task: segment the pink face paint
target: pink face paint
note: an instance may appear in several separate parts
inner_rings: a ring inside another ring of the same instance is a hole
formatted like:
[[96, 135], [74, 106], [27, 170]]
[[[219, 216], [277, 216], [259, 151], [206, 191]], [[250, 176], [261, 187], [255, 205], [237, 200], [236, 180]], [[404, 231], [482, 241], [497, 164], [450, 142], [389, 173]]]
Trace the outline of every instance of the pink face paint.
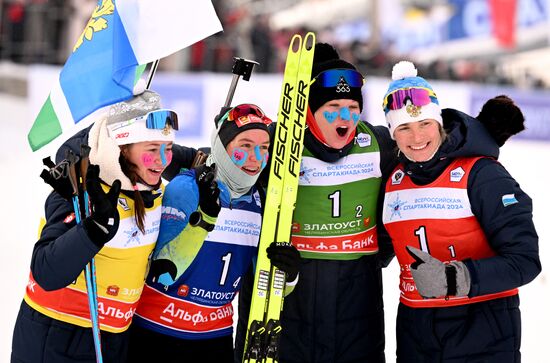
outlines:
[[143, 164], [146, 168], [151, 168], [155, 166], [155, 158], [154, 154], [146, 152], [141, 155], [141, 160]]
[[239, 148], [235, 148], [232, 153], [231, 155], [231, 159], [237, 166], [242, 167], [246, 161], [248, 157], [248, 153], [244, 150]]
[[266, 154], [265, 154], [262, 162], [261, 169], [264, 169], [267, 164], [268, 158], [269, 158], [269, 154], [267, 151]]

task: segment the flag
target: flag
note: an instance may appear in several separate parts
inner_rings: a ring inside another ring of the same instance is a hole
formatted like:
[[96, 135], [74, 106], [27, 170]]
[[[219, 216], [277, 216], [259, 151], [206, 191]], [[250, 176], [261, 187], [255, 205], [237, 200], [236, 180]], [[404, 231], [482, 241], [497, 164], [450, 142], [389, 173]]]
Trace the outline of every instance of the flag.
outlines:
[[516, 41], [516, 24], [517, 2], [516, 0], [491, 0], [489, 1], [492, 30], [493, 35], [496, 39], [499, 45], [505, 48], [512, 49], [515, 47]]
[[85, 28], [75, 45], [48, 97], [38, 114], [28, 135], [28, 141], [34, 152], [66, 131], [74, 129], [74, 125], [86, 116], [104, 106], [130, 98], [136, 78], [140, 76], [144, 65], [171, 54], [222, 30], [221, 24], [210, 0], [196, 0], [192, 2], [179, 0], [100, 0]]

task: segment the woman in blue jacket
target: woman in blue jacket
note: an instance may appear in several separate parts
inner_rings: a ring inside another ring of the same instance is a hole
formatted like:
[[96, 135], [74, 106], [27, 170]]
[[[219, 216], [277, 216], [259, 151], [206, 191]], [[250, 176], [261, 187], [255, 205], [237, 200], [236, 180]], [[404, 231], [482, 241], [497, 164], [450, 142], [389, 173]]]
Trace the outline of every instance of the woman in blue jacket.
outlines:
[[[232, 302], [240, 288], [242, 277], [251, 268], [256, 257], [262, 218], [263, 191], [258, 189], [256, 182], [267, 162], [270, 137], [267, 127], [271, 121], [258, 106], [248, 104], [233, 107], [221, 117], [213, 134], [211, 152], [205, 164], [177, 175], [167, 186], [164, 199], [159, 238], [155, 249], [151, 268], [131, 332], [129, 362], [145, 361], [178, 362], [188, 359], [207, 361], [229, 362], [233, 361], [233, 309]], [[289, 244], [274, 244], [268, 248], [268, 254], [273, 264], [287, 273], [287, 293], [297, 281], [300, 258], [297, 250]]]

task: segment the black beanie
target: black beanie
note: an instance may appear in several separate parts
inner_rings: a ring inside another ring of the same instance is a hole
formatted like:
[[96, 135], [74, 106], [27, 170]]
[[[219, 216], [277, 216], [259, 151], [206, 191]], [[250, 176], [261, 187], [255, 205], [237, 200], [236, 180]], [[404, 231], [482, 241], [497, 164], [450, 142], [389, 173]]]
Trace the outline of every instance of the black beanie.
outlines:
[[220, 119], [221, 125], [219, 126], [218, 133], [219, 137], [224, 147], [225, 147], [240, 133], [252, 129], [258, 129], [263, 130], [269, 133], [267, 125], [261, 122], [255, 122], [246, 124], [239, 127], [236, 122], [228, 120], [229, 111]]
[[[337, 92], [338, 87], [322, 87], [319, 82], [314, 82], [310, 88], [309, 99], [309, 106], [313, 114], [323, 105], [327, 102], [336, 99], [351, 99], [358, 102], [361, 112], [363, 107], [363, 101], [361, 87], [349, 87], [349, 92]], [[321, 73], [328, 70], [335, 69], [351, 69], [356, 70], [355, 66], [339, 58], [337, 51], [330, 45], [326, 43], [316, 43], [312, 71], [312, 80]]]

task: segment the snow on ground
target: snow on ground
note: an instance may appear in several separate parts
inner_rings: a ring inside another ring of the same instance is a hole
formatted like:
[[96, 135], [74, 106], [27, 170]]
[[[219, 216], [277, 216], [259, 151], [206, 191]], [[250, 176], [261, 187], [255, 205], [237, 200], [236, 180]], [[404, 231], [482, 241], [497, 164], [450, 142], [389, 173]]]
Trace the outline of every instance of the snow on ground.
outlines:
[[[1, 124], [0, 133], [0, 164], [1, 168], [0, 189], [3, 193], [0, 208], [0, 231], [2, 251], [0, 255], [0, 284], [2, 295], [0, 302], [0, 363], [9, 362], [12, 331], [26, 283], [33, 244], [36, 240], [39, 219], [43, 212], [43, 203], [49, 190], [39, 177], [42, 168], [40, 155], [32, 154], [26, 140], [26, 135], [31, 123], [26, 99], [4, 95], [0, 95]], [[534, 201], [534, 218], [540, 238], [540, 251], [544, 268], [550, 267], [550, 213], [547, 209], [550, 205], [550, 194], [545, 188], [550, 181], [550, 169], [547, 165], [550, 154], [550, 141], [545, 143], [511, 141], [503, 148], [500, 160]], [[522, 349], [523, 361], [527, 363], [542, 363], [548, 361], [545, 346], [548, 342], [547, 328], [550, 324], [550, 296], [549, 275], [547, 269], [532, 283], [520, 289], [523, 328]], [[384, 272], [386, 317], [387, 363], [395, 362], [395, 318], [398, 296], [398, 271], [397, 264], [394, 260]]]

